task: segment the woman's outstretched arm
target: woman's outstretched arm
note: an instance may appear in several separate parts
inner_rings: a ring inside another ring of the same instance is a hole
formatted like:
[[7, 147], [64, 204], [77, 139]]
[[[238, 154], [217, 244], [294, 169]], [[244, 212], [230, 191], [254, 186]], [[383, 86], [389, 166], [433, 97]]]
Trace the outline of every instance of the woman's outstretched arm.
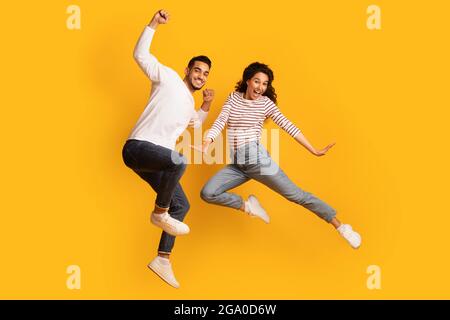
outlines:
[[322, 156], [326, 154], [329, 149], [335, 145], [335, 143], [332, 143], [328, 145], [324, 148], [320, 150], [316, 150], [311, 144], [308, 140], [303, 134], [304, 133], [299, 132], [295, 137], [295, 140], [298, 142], [315, 156]]
[[266, 109], [265, 111], [266, 117], [270, 117], [274, 122], [294, 138], [298, 142], [315, 156], [323, 156], [335, 143], [330, 144], [324, 148], [320, 150], [316, 150], [308, 140], [303, 134], [301, 130], [293, 123], [282, 114], [277, 105], [268, 99], [267, 100]]

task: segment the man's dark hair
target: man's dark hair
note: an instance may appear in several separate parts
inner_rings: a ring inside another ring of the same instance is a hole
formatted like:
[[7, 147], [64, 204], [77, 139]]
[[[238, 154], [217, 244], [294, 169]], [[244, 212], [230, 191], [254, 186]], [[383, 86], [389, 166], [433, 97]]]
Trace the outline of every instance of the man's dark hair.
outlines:
[[206, 56], [202, 55], [194, 57], [189, 61], [188, 66], [188, 67], [190, 70], [193, 66], [195, 62], [195, 61], [199, 61], [205, 63], [211, 68], [212, 62], [211, 64], [211, 60]]

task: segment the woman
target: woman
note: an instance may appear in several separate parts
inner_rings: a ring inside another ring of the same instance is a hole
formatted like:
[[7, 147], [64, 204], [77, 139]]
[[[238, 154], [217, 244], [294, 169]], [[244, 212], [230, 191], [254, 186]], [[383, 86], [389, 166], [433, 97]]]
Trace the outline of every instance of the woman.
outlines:
[[283, 115], [276, 104], [276, 94], [272, 84], [274, 77], [272, 70], [265, 64], [256, 62], [249, 65], [244, 71], [242, 80], [237, 83], [235, 92], [230, 94], [218, 117], [203, 142], [202, 152], [206, 152], [209, 146], [225, 127], [226, 124], [228, 128], [228, 139], [231, 149], [231, 154], [234, 161], [222, 169], [209, 180], [202, 189], [201, 198], [209, 203], [225, 206], [243, 211], [251, 216], [260, 218], [268, 224], [270, 219], [256, 197], [252, 195], [245, 201], [238, 195], [227, 191], [253, 179], [262, 183], [289, 200], [305, 207], [336, 228], [341, 236], [355, 249], [361, 245], [361, 237], [347, 224], [343, 224], [337, 219], [335, 210], [327, 204], [310, 193], [304, 191], [294, 184], [272, 159], [260, 142], [262, 127], [265, 119], [270, 118], [310, 152], [316, 156], [323, 156], [334, 144], [329, 145], [321, 150], [316, 150], [308, 141], [298, 128]]

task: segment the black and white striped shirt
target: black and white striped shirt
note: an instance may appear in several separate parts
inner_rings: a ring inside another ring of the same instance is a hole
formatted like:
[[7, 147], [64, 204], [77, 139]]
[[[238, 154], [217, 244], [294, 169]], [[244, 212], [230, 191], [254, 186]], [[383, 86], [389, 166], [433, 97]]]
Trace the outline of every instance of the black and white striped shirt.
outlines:
[[280, 127], [293, 137], [302, 131], [298, 128], [281, 113], [277, 105], [266, 96], [262, 96], [255, 100], [248, 100], [243, 97], [243, 93], [237, 92], [233, 92], [228, 97], [219, 115], [206, 136], [214, 141], [227, 124], [228, 139], [230, 146], [237, 148], [249, 142], [260, 140], [264, 120], [270, 118]]

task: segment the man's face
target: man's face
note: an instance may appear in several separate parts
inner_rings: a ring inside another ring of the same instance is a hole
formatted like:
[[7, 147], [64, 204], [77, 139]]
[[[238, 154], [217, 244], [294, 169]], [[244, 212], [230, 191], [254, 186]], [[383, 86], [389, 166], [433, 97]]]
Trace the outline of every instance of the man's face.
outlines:
[[193, 66], [190, 69], [188, 68], [185, 69], [186, 80], [194, 90], [199, 90], [203, 87], [206, 82], [210, 70], [208, 64], [205, 63], [200, 61], [195, 61]]

